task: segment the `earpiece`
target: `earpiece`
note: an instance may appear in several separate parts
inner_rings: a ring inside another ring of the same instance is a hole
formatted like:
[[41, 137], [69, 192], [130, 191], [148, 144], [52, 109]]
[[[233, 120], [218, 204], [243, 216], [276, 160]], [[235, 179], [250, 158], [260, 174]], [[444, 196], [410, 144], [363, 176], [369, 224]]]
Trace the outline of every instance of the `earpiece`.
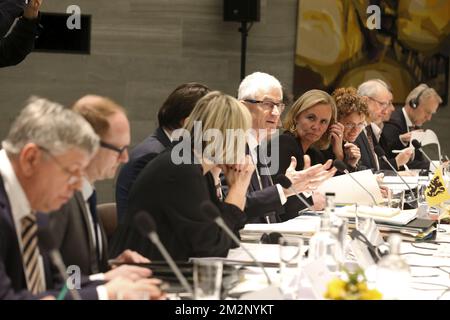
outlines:
[[424, 92], [426, 90], [430, 87], [426, 86], [425, 88], [421, 90], [417, 96], [409, 101], [409, 104], [411, 108], [416, 109], [419, 105], [419, 101], [421, 96]]

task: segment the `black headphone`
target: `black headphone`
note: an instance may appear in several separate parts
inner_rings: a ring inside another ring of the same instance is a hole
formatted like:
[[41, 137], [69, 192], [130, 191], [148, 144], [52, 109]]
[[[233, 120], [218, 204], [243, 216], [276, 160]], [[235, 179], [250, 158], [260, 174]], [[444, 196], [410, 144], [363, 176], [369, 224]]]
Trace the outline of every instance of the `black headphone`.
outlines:
[[421, 96], [424, 92], [426, 90], [430, 88], [427, 86], [423, 89], [422, 89], [416, 97], [411, 99], [409, 102], [410, 107], [414, 109], [416, 109], [419, 105], [419, 100]]

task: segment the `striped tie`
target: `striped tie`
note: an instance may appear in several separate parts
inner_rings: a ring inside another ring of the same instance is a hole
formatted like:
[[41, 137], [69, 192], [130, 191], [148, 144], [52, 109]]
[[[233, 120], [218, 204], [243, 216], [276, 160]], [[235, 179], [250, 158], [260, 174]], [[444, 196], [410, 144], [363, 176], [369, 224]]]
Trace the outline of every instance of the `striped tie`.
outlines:
[[21, 236], [23, 247], [23, 258], [24, 268], [29, 290], [32, 294], [37, 294], [43, 291], [43, 286], [39, 264], [39, 254], [38, 245], [37, 228], [36, 217], [33, 213], [24, 217], [21, 221]]

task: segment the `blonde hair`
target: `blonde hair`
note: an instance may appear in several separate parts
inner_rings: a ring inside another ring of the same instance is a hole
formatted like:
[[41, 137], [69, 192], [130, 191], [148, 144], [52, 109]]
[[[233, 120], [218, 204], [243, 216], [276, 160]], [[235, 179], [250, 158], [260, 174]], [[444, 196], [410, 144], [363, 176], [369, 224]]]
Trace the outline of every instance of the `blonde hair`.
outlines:
[[[321, 90], [314, 89], [306, 92], [295, 101], [288, 113], [284, 121], [283, 127], [290, 132], [296, 136], [297, 136], [296, 124], [296, 120], [301, 113], [319, 104], [326, 104], [331, 106], [332, 113], [329, 125], [330, 126], [336, 122], [337, 112], [335, 103], [332, 97], [326, 92]], [[330, 138], [328, 134], [324, 134], [314, 145], [320, 149], [328, 149], [330, 142]]]
[[[223, 142], [216, 139], [209, 143], [208, 149], [219, 150], [220, 155], [213, 152], [213, 157], [220, 157], [226, 160], [226, 164], [238, 160], [240, 160], [235, 157], [239, 154], [238, 149], [243, 140], [245, 148], [245, 135], [244, 133], [251, 128], [252, 120], [251, 114], [245, 106], [236, 99], [219, 91], [212, 91], [199, 100], [184, 125], [184, 129], [190, 132], [191, 136], [195, 139], [203, 139], [203, 132], [212, 129], [218, 130], [223, 138]], [[202, 137], [196, 137], [194, 127], [196, 122], [202, 123]], [[243, 132], [239, 132], [240, 128]]]
[[86, 95], [78, 100], [72, 107], [72, 110], [84, 117], [89, 123], [97, 134], [101, 137], [103, 137], [107, 134], [110, 127], [108, 119], [111, 116], [117, 113], [121, 113], [126, 114], [125, 110], [120, 106], [112, 100], [106, 97], [99, 96], [95, 95]]

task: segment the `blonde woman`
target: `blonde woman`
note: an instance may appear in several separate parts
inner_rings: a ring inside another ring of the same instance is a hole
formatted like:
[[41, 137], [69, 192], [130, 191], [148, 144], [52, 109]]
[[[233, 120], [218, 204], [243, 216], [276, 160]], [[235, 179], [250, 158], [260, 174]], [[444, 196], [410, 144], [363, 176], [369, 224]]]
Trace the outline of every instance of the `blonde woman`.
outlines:
[[[186, 260], [191, 257], [226, 256], [233, 242], [215, 223], [213, 217], [202, 211], [201, 204], [207, 201], [213, 202], [229, 227], [237, 234], [244, 225], [246, 218], [244, 211], [246, 193], [254, 167], [249, 158], [245, 156], [245, 135], [241, 134], [233, 135], [231, 130], [241, 130], [240, 134], [251, 128], [251, 116], [247, 108], [234, 98], [214, 90], [199, 100], [185, 124], [183, 139], [172, 148], [167, 149], [147, 165], [140, 174], [130, 192], [128, 211], [125, 217], [125, 224], [116, 236], [114, 252], [120, 251], [121, 247], [134, 249], [150, 259], [158, 260], [162, 258], [159, 253], [148, 241], [137, 234], [133, 227], [133, 218], [136, 212], [144, 210], [153, 216], [161, 241], [175, 260]], [[224, 201], [218, 201], [216, 187], [212, 172], [219, 168], [223, 171], [230, 189]]]
[[[285, 119], [284, 124], [285, 132], [279, 136], [279, 168], [277, 174], [285, 172], [288, 168], [292, 168], [296, 170], [301, 170], [306, 166], [318, 164], [325, 164], [326, 169], [330, 167], [332, 162], [324, 152], [330, 145], [333, 151], [336, 156], [331, 158], [343, 159], [344, 155], [342, 147], [343, 135], [343, 125], [336, 122], [336, 116], [337, 114], [335, 102], [329, 94], [320, 90], [310, 90], [305, 93], [298, 99], [294, 102]], [[299, 208], [304, 207], [298, 199], [290, 197], [285, 206], [286, 215], [284, 215], [283, 220], [294, 217], [298, 214]], [[308, 155], [311, 160], [310, 164], [303, 164], [304, 155]], [[323, 206], [318, 201], [314, 200], [317, 206]]]

